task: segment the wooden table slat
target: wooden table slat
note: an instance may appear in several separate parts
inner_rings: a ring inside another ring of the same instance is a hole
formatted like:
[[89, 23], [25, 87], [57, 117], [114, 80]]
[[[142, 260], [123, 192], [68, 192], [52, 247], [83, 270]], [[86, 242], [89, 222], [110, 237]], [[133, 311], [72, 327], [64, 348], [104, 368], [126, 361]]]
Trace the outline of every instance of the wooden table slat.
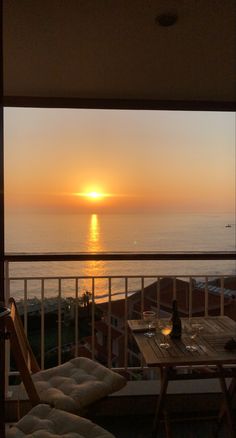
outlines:
[[166, 350], [159, 347], [162, 337], [157, 323], [156, 333], [155, 337], [151, 338], [144, 336], [144, 330], [146, 326], [142, 320], [132, 320], [127, 322], [132, 331], [137, 344], [143, 356], [147, 366], [168, 366], [191, 365], [227, 364], [236, 363], [236, 350], [232, 351], [225, 350], [224, 346], [229, 339], [236, 334], [236, 322], [225, 316], [217, 317], [203, 317], [191, 318], [192, 321], [201, 324], [203, 328], [196, 338], [194, 342], [197, 347], [197, 351], [191, 352], [186, 349], [186, 345], [190, 342], [189, 334], [185, 331], [189, 324], [189, 318], [182, 318], [183, 331], [181, 339], [177, 340], [169, 339], [170, 348]]

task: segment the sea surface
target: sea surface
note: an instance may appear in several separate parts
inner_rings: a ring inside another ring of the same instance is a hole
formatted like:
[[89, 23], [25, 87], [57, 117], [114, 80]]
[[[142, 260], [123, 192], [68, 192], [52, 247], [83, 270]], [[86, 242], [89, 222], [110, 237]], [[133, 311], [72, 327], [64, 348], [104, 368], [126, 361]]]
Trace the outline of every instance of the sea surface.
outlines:
[[[5, 249], [7, 253], [55, 253], [107, 251], [228, 251], [235, 250], [236, 243], [234, 214], [212, 214], [113, 214], [101, 215], [93, 214], [89, 215], [83, 214], [64, 215], [48, 214], [28, 214], [8, 215], [5, 220]], [[148, 261], [122, 262], [90, 261], [88, 262], [64, 262], [10, 263], [10, 277], [54, 277], [58, 276], [65, 277], [141, 275], [150, 276], [149, 284], [158, 276], [169, 275], [181, 277], [191, 275], [236, 275], [236, 261]], [[75, 280], [63, 280], [62, 287], [62, 295], [67, 296], [75, 295]], [[96, 280], [96, 294], [101, 297], [106, 296], [109, 287], [107, 279]], [[124, 292], [124, 280], [117, 278], [112, 280], [112, 293], [117, 294]], [[51, 279], [46, 282], [45, 294], [49, 296], [55, 295], [58, 286], [56, 280]], [[40, 285], [33, 279], [28, 289], [29, 297], [40, 296]], [[10, 284], [16, 297], [22, 297], [22, 281], [15, 281]], [[79, 279], [79, 294], [91, 289], [91, 280]], [[140, 279], [129, 280], [129, 290], [137, 290], [140, 286]]]

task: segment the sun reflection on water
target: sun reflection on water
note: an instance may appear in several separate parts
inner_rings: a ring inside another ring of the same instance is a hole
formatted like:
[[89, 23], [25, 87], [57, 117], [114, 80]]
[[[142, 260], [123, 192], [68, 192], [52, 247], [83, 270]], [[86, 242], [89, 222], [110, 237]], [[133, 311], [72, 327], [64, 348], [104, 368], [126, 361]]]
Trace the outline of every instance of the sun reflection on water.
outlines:
[[[88, 252], [99, 252], [103, 251], [103, 248], [101, 238], [100, 225], [99, 216], [96, 214], [92, 214], [90, 218], [88, 234], [87, 243], [88, 248]], [[87, 261], [86, 264], [86, 275], [95, 277], [104, 275], [104, 269], [105, 265], [104, 261]], [[104, 291], [105, 284], [104, 280], [96, 280], [96, 289], [99, 295]]]
[[90, 221], [89, 236], [89, 251], [101, 251], [100, 244], [100, 227], [98, 218], [97, 214], [92, 214], [91, 217]]

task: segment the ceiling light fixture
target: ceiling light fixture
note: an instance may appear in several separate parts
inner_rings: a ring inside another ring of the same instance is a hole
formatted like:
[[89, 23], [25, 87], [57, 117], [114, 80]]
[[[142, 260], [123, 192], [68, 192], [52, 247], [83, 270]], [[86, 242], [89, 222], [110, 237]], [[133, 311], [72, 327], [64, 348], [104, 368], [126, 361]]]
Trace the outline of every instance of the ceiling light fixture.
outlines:
[[164, 27], [169, 27], [175, 25], [178, 19], [178, 16], [176, 12], [166, 12], [168, 13], [164, 13], [157, 15], [156, 20], [155, 20], [158, 25]]

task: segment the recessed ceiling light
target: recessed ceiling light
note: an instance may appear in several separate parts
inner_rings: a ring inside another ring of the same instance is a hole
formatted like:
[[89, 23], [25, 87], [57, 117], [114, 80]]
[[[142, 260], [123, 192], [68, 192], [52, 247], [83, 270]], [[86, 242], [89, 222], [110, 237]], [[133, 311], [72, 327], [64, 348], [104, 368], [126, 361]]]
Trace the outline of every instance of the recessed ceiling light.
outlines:
[[178, 17], [177, 13], [173, 12], [167, 12], [169, 13], [164, 13], [157, 15], [156, 20], [155, 20], [158, 25], [163, 27], [167, 27], [175, 25], [178, 19]]

